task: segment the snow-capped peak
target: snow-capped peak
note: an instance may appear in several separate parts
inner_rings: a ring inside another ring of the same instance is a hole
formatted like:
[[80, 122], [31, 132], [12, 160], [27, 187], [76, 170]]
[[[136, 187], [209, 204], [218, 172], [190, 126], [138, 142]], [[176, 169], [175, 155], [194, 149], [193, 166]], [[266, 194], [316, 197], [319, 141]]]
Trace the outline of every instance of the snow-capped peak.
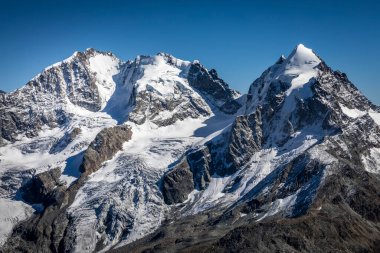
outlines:
[[312, 78], [317, 76], [318, 72], [315, 68], [321, 61], [318, 56], [315, 55], [311, 49], [307, 48], [302, 44], [299, 44], [292, 52], [284, 63], [285, 65], [282, 74], [288, 77], [292, 78], [290, 88], [286, 91], [286, 95], [290, 95], [293, 90], [301, 88]]
[[319, 63], [320, 61], [319, 57], [310, 49], [306, 47], [302, 44], [300, 44], [296, 46], [296, 47], [289, 56], [288, 59], [288, 63], [297, 66], [306, 65], [304, 64], [309, 65], [315, 63]]
[[173, 66], [182, 70], [188, 67], [191, 63], [191, 62], [179, 59], [175, 57], [174, 56], [164, 52], [160, 52], [153, 56], [138, 55], [135, 60], [135, 63], [139, 65], [154, 65], [167, 64]]
[[[36, 76], [21, 90], [26, 89], [25, 92], [35, 94], [39, 93], [44, 94], [49, 94], [51, 100], [58, 99], [65, 102], [67, 97], [73, 104], [78, 105], [88, 110], [95, 111], [103, 109], [115, 90], [115, 78], [119, 73], [124, 63], [111, 53], [103, 52], [91, 48], [81, 52], [77, 51], [72, 55], [64, 60], [56, 63], [44, 69], [41, 73]], [[45, 102], [48, 99], [44, 98]]]
[[[300, 98], [305, 98], [310, 95], [308, 86], [304, 86], [312, 79], [317, 77], [319, 72], [317, 66], [321, 63], [321, 59], [310, 49], [301, 44], [298, 44], [288, 57], [281, 56], [274, 65], [264, 72], [262, 76], [251, 85], [249, 92], [253, 97], [252, 102], [253, 100], [252, 109], [253, 108], [269, 99], [266, 98], [268, 91], [276, 93], [271, 95], [279, 95], [283, 93], [288, 97], [292, 97], [296, 96]], [[306, 89], [302, 88], [306, 87]]]
[[149, 90], [153, 90], [157, 91], [161, 95], [170, 95], [174, 94], [174, 90], [173, 90], [177, 83], [183, 83], [184, 86], [188, 86], [181, 76], [181, 71], [186, 71], [190, 64], [190, 62], [181, 60], [174, 57], [168, 54], [164, 53], [160, 53], [154, 56], [136, 56], [135, 63], [139, 70], [142, 75], [138, 77], [136, 84], [137, 88], [137, 92]]
[[[69, 64], [75, 61], [78, 61], [86, 59], [88, 60], [93, 57], [95, 57], [99, 55], [108, 56], [116, 59], [116, 57], [110, 52], [104, 52], [97, 50], [93, 48], [87, 48], [84, 52], [76, 51], [69, 57], [61, 61], [55, 63], [45, 68], [44, 71], [47, 71], [53, 68], [58, 67], [64, 64]], [[39, 73], [35, 78], [41, 75]]]

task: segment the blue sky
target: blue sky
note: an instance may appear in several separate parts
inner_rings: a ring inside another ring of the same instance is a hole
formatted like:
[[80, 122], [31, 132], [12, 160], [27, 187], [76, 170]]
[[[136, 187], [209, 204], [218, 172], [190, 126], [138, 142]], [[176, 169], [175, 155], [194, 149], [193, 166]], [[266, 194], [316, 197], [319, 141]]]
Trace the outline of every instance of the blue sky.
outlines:
[[199, 59], [207, 68], [215, 68], [221, 76], [234, 88], [246, 93], [251, 82], [255, 79], [282, 54], [288, 55], [297, 44], [302, 43], [311, 48], [333, 68], [347, 73], [351, 81], [376, 104], [380, 105], [380, 1], [357, 0], [345, 1], [307, 1], [284, 0], [272, 1], [200, 1], [196, 0], [188, 1], [179, 0], [175, 1], [119, 1], [115, 0], [101, 1], [74, 1], [68, 0], [32, 1], [0, 0], [0, 89], [10, 91], [22, 86], [45, 67], [70, 56], [75, 51], [81, 51], [91, 47], [106, 51], [111, 51], [123, 60], [134, 59], [138, 54], [151, 55], [163, 51], [185, 60]]

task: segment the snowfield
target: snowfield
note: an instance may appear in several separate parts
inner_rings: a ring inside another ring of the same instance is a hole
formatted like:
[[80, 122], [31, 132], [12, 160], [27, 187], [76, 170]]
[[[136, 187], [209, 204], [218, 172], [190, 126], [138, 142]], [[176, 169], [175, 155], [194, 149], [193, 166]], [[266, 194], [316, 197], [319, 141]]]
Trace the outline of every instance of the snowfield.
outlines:
[[[8, 172], [31, 170], [30, 174], [37, 174], [57, 167], [61, 168], [62, 174], [60, 180], [68, 186], [80, 177], [79, 169], [83, 158], [83, 153], [90, 143], [101, 130], [125, 122], [134, 107], [131, 103], [132, 97], [139, 93], [148, 91], [160, 100], [179, 99], [185, 94], [195, 100], [199, 100], [210, 115], [179, 120], [168, 126], [159, 126], [149, 120], [142, 124], [127, 122], [132, 128], [132, 139], [124, 145], [123, 150], [119, 152], [110, 160], [105, 162], [99, 170], [91, 175], [85, 185], [81, 188], [67, 213], [73, 218], [76, 238], [75, 250], [81, 252], [92, 252], [97, 242], [102, 239], [106, 250], [118, 243], [124, 244], [135, 240], [153, 231], [159, 225], [169, 207], [163, 203], [162, 195], [157, 183], [169, 166], [193, 146], [199, 146], [206, 136], [220, 131], [233, 121], [234, 117], [220, 112], [206, 101], [187, 83], [186, 76], [191, 63], [162, 53], [152, 57], [138, 56], [134, 62], [123, 63], [111, 54], [100, 54], [88, 49], [90, 56], [87, 63], [89, 71], [94, 74], [100, 97], [100, 110], [94, 112], [73, 103], [68, 93], [63, 93], [64, 97], [58, 101], [54, 98], [48, 97], [57, 108], [62, 110], [70, 117], [68, 122], [61, 127], [51, 128], [46, 127], [39, 132], [37, 137], [29, 138], [21, 134], [16, 142], [0, 147], [0, 176]], [[13, 216], [5, 215], [1, 237], [2, 244], [10, 232], [15, 220], [20, 221], [32, 213], [33, 207], [14, 199], [14, 191], [0, 195], [0, 200], [6, 207], [17, 206], [20, 211]], [[79, 53], [75, 54], [69, 58], [45, 69], [45, 73], [76, 63]], [[112, 233], [106, 233], [103, 228], [106, 216], [110, 209], [117, 218], [112, 226]], [[73, 129], [81, 129], [79, 135], [70, 143], [60, 143]], [[155, 119], [171, 119], [178, 109], [161, 112]], [[46, 104], [44, 100], [38, 109], [42, 109]], [[42, 75], [39, 75], [32, 80], [37, 80]], [[68, 78], [61, 75], [62, 79]], [[72, 73], [70, 78], [74, 80]]]

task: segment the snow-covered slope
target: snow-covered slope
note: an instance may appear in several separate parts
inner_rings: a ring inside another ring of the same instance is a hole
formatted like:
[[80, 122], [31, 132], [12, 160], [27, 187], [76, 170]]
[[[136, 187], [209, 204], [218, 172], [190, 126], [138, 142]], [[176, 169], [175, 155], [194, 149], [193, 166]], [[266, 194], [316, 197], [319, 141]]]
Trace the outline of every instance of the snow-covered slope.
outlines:
[[[192, 63], [177, 59], [167, 54], [161, 53], [155, 56], [138, 56], [134, 61], [122, 62], [110, 53], [103, 53], [89, 48], [83, 53], [77, 52], [69, 58], [47, 68], [24, 87], [14, 92], [2, 95], [3, 122], [8, 122], [2, 126], [3, 145], [0, 149], [1, 158], [0, 163], [2, 176], [17, 173], [23, 175], [11, 180], [2, 180], [1, 198], [8, 208], [15, 206], [25, 206], [25, 213], [31, 214], [29, 206], [19, 202], [20, 196], [19, 187], [34, 175], [58, 167], [62, 173], [60, 179], [70, 190], [70, 185], [81, 176], [79, 170], [85, 151], [90, 143], [101, 130], [120, 124], [127, 123], [132, 126], [133, 137], [113, 159], [103, 164], [101, 168], [89, 178], [80, 190], [67, 214], [73, 222], [69, 228], [75, 241], [69, 242], [71, 247], [80, 251], [92, 251], [98, 241], [102, 241], [107, 248], [122, 240], [130, 241], [140, 237], [159, 225], [167, 208], [163, 203], [159, 188], [156, 184], [169, 165], [173, 162], [192, 145], [202, 140], [205, 136], [222, 128], [224, 123], [233, 121], [233, 116], [220, 111], [215, 105], [221, 106], [228, 101], [221, 101], [211, 95], [206, 96], [191, 86], [187, 78]], [[118, 217], [113, 224], [105, 223], [105, 219], [110, 211]], [[11, 226], [7, 225], [7, 231], [3, 232], [2, 243], [6, 234], [10, 233]], [[225, 92], [232, 92], [231, 99], [237, 98], [237, 93], [229, 89]], [[90, 223], [94, 229], [90, 234], [86, 232]], [[24, 213], [20, 210], [18, 219], [25, 219]], [[207, 73], [206, 69], [197, 62], [197, 67]], [[211, 75], [209, 82], [213, 82]]]
[[[112, 54], [89, 49], [82, 53], [78, 52], [66, 60], [48, 67], [25, 86], [17, 91], [0, 95], [1, 128], [0, 157], [0, 200], [5, 217], [0, 223], [2, 229], [0, 235], [5, 251], [12, 251], [17, 247], [34, 251], [48, 248], [52, 252], [83, 252], [106, 251], [114, 247], [122, 247], [161, 229], [163, 224], [180, 224], [189, 217], [216, 216], [218, 220], [206, 225], [206, 229], [226, 232], [239, 224], [262, 222], [272, 219], [294, 218], [306, 215], [312, 208], [323, 185], [344, 168], [354, 168], [370, 175], [378, 175], [380, 140], [380, 109], [365, 98], [341, 72], [331, 70], [311, 49], [299, 44], [287, 58], [282, 57], [250, 85], [248, 94], [241, 96], [223, 81], [214, 70], [208, 70], [197, 61], [184, 61], [162, 52], [154, 56], [139, 56], [132, 61], [123, 62]], [[194, 224], [195, 243], [201, 238]], [[178, 245], [187, 245], [186, 240], [178, 239]], [[16, 207], [18, 212], [11, 213], [4, 211]], [[166, 235], [160, 235], [154, 240], [161, 240]], [[213, 240], [221, 235], [215, 231]], [[17, 220], [16, 230], [11, 229]]]
[[[276, 175], [281, 174], [285, 167], [306, 155], [309, 161], [315, 161], [323, 168], [308, 182], [290, 191], [283, 186], [275, 190], [281, 192], [279, 199], [272, 196], [272, 201], [266, 205], [269, 211], [263, 215], [266, 217], [284, 210], [296, 212], [297, 201], [283, 203], [275, 211], [271, 206], [291, 196], [299, 202], [303, 201], [300, 194], [312, 199], [317, 187], [321, 184], [330, 167], [340, 159], [338, 155], [333, 155], [331, 149], [344, 149], [346, 153], [350, 152], [349, 146], [356, 140], [334, 142], [346, 134], [359, 136], [355, 124], [367, 125], [360, 132], [369, 138], [362, 143], [363, 147], [354, 151], [360, 154], [357, 161], [364, 169], [376, 173], [378, 164], [376, 147], [380, 146], [378, 114], [379, 108], [366, 99], [348, 80], [344, 74], [330, 70], [319, 57], [301, 44], [297, 46], [287, 58], [282, 57], [250, 86], [245, 115], [237, 117], [234, 124], [205, 144], [201, 152], [194, 151], [188, 155], [189, 169], [194, 174], [194, 180], [206, 181], [206, 186], [199, 192], [199, 184], [194, 183], [194, 191], [189, 194], [188, 214], [193, 214], [219, 205], [228, 206], [264, 195], [277, 179]], [[320, 181], [308, 190], [309, 184], [314, 184], [312, 180]], [[283, 183], [291, 186], [293, 178]], [[204, 159], [203, 163], [195, 162], [199, 158]], [[202, 174], [201, 179], [196, 179], [200, 173]], [[359, 162], [362, 158], [364, 163]]]

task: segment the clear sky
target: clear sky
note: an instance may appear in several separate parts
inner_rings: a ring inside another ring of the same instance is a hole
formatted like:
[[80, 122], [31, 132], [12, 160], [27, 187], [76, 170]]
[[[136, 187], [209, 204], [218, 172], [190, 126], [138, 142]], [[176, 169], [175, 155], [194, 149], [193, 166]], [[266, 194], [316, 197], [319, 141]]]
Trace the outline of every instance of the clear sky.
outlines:
[[138, 0], [131, 1], [103, 0], [82, 1], [60, 0], [38, 1], [0, 0], [0, 89], [10, 91], [20, 87], [47, 66], [71, 56], [74, 51], [82, 51], [90, 47], [106, 51], [111, 51], [123, 60], [134, 59], [138, 54], [151, 55], [163, 51], [185, 60], [197, 59], [209, 69], [214, 68], [232, 87], [246, 93], [251, 82], [255, 79], [282, 54], [287, 55], [297, 44], [302, 43], [311, 48], [334, 69], [338, 69], [348, 74], [350, 80], [374, 102], [380, 106], [380, 0], [350, 0], [342, 1], [312, 0], [245, 1], [233, 0], [228, 1], [168, 0], [156, 1]]

